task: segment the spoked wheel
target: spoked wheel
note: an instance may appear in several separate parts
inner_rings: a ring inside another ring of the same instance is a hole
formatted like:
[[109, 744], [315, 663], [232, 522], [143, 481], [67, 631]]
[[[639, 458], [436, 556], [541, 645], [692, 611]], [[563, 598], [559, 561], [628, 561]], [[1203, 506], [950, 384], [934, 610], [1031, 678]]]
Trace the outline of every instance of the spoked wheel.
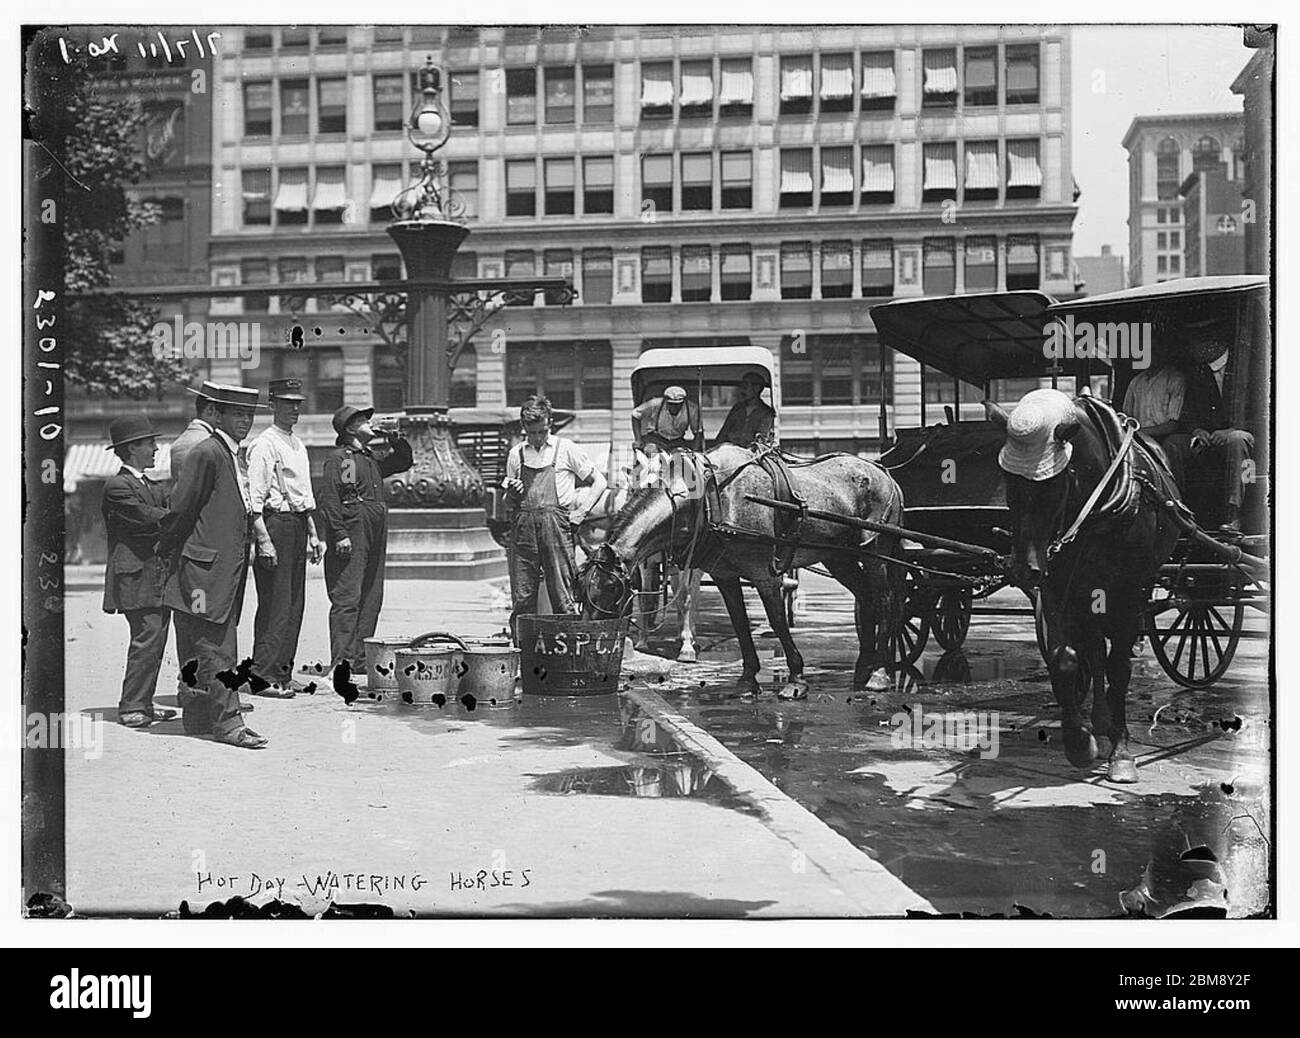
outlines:
[[931, 623], [934, 636], [944, 650], [958, 649], [963, 643], [969, 628], [972, 612], [972, 593], [970, 588], [957, 588], [944, 591], [940, 596], [935, 606]]
[[1206, 688], [1221, 678], [1231, 663], [1240, 640], [1244, 614], [1244, 604], [1185, 603], [1151, 617], [1149, 637], [1154, 653], [1165, 673], [1182, 687], [1196, 689]]
[[930, 594], [920, 589], [914, 574], [909, 571], [905, 577], [905, 591], [901, 621], [893, 639], [893, 659], [897, 664], [910, 665], [922, 655], [930, 633]]

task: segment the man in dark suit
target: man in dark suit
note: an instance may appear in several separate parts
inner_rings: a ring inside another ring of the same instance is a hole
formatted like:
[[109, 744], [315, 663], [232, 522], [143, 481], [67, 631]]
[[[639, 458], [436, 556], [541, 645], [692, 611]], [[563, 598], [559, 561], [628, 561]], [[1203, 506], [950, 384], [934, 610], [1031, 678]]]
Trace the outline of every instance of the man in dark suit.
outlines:
[[197, 660], [197, 672], [182, 701], [186, 731], [195, 734], [211, 732], [216, 741], [253, 749], [264, 747], [268, 741], [244, 725], [236, 689], [218, 675], [235, 670], [238, 662], [237, 628], [247, 575], [247, 561], [252, 525], [249, 491], [238, 465], [237, 448], [251, 427], [259, 396], [254, 389], [205, 382], [204, 392], [218, 403], [214, 434], [191, 449], [180, 471], [168, 514], [163, 518], [159, 552], [172, 556], [163, 602], [174, 611], [179, 640], [183, 636]]
[[154, 464], [157, 451], [156, 433], [145, 416], [129, 416], [113, 420], [109, 429], [110, 446], [122, 461], [122, 468], [105, 483], [102, 508], [109, 547], [102, 609], [107, 613], [121, 612], [129, 622], [131, 636], [119, 705], [119, 723], [138, 729], [175, 716], [175, 712], [155, 707], [153, 700], [170, 624], [170, 611], [163, 603], [164, 561], [156, 554], [161, 520], [168, 508], [165, 487], [150, 480], [144, 472]]

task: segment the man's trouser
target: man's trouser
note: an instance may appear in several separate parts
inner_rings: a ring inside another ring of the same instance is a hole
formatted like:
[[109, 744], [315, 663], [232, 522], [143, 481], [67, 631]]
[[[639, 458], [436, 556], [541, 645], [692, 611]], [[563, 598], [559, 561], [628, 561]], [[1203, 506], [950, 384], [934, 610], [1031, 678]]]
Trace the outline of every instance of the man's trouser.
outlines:
[[287, 685], [293, 677], [293, 665], [299, 639], [304, 610], [307, 551], [307, 513], [267, 512], [264, 521], [277, 555], [276, 565], [270, 568], [255, 561], [254, 572], [258, 601], [254, 624], [253, 673], [264, 680]]
[[1190, 479], [1196, 471], [1209, 472], [1220, 478], [1215, 481], [1221, 488], [1221, 502], [1232, 508], [1240, 508], [1247, 471], [1245, 463], [1253, 454], [1253, 438], [1249, 433], [1236, 429], [1211, 431], [1205, 449], [1198, 455], [1192, 451], [1190, 434], [1182, 433], [1171, 434], [1162, 443], [1180, 487], [1186, 492], [1187, 485], [1183, 480]]
[[331, 546], [325, 558], [325, 578], [331, 605], [329, 621], [331, 645], [331, 669], [346, 659], [354, 674], [365, 671], [365, 639], [374, 635], [382, 606], [386, 552], [386, 511], [365, 513], [348, 534], [353, 548], [349, 554], [341, 555]]
[[154, 715], [153, 699], [165, 650], [170, 623], [171, 611], [167, 606], [124, 611], [131, 633], [118, 715], [135, 712]]
[[185, 731], [191, 734], [201, 734], [209, 731], [218, 736], [226, 735], [243, 727], [237, 689], [230, 687], [217, 676], [221, 672], [235, 672], [238, 662], [237, 631], [240, 610], [234, 607], [225, 623], [214, 623], [181, 611], [175, 611], [174, 621], [179, 636], [183, 636], [191, 647], [197, 660], [197, 671], [192, 687], [183, 691], [177, 698], [182, 708]]
[[575, 545], [573, 531], [566, 511], [559, 507], [521, 510], [516, 517], [510, 540], [509, 567], [512, 601], [511, 627], [513, 632], [515, 616], [536, 613], [540, 580], [544, 576], [553, 607], [560, 613], [572, 613], [574, 602], [572, 589], [576, 579]]

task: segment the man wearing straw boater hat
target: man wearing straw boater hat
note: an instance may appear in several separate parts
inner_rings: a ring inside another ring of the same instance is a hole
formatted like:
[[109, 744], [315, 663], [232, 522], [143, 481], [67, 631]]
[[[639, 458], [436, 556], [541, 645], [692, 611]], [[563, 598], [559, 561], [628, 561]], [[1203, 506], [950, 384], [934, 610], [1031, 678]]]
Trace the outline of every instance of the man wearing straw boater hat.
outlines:
[[183, 461], [167, 515], [163, 516], [159, 552], [172, 557], [162, 601], [173, 610], [179, 643], [184, 642], [197, 665], [195, 676], [180, 698], [185, 728], [189, 734], [211, 734], [217, 742], [253, 749], [263, 748], [268, 741], [244, 724], [237, 692], [218, 675], [235, 670], [239, 661], [237, 631], [247, 573], [248, 546], [252, 538], [253, 516], [247, 481], [238, 464], [238, 447], [251, 427], [257, 406], [257, 390], [205, 381], [201, 393], [216, 403], [213, 434], [193, 447]]
[[118, 710], [119, 721], [126, 727], [139, 728], [175, 717], [175, 712], [155, 706], [153, 700], [170, 624], [170, 610], [163, 604], [164, 560], [157, 555], [161, 519], [167, 512], [167, 489], [145, 475], [155, 462], [157, 447], [156, 433], [146, 416], [126, 416], [115, 419], [109, 427], [110, 446], [122, 462], [120, 470], [105, 482], [102, 507], [109, 548], [102, 609], [108, 613], [120, 612], [128, 621], [131, 635]]
[[254, 626], [253, 672], [259, 679], [252, 687], [253, 694], [288, 699], [304, 687], [292, 677], [304, 611], [307, 558], [318, 564], [323, 552], [312, 513], [316, 506], [306, 445], [292, 432], [306, 400], [299, 378], [271, 379], [267, 392], [274, 417], [273, 424], [253, 440], [248, 450], [248, 475], [253, 512], [262, 516], [271, 541], [271, 551], [253, 568], [258, 600]]

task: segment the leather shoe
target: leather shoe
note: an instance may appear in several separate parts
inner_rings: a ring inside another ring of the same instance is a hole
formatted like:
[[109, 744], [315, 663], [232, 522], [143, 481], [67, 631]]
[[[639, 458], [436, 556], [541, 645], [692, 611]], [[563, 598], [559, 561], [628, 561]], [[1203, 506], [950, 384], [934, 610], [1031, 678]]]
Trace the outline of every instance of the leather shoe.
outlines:
[[162, 722], [174, 720], [178, 715], [178, 711], [167, 708], [154, 707], [152, 713], [152, 718], [153, 722]]
[[119, 715], [119, 721], [123, 726], [136, 729], [149, 727], [154, 721], [149, 715], [142, 712], [130, 712]]
[[242, 727], [223, 734], [214, 736], [215, 742], [231, 745], [239, 748], [258, 749], [264, 748], [269, 741], [246, 727]]

